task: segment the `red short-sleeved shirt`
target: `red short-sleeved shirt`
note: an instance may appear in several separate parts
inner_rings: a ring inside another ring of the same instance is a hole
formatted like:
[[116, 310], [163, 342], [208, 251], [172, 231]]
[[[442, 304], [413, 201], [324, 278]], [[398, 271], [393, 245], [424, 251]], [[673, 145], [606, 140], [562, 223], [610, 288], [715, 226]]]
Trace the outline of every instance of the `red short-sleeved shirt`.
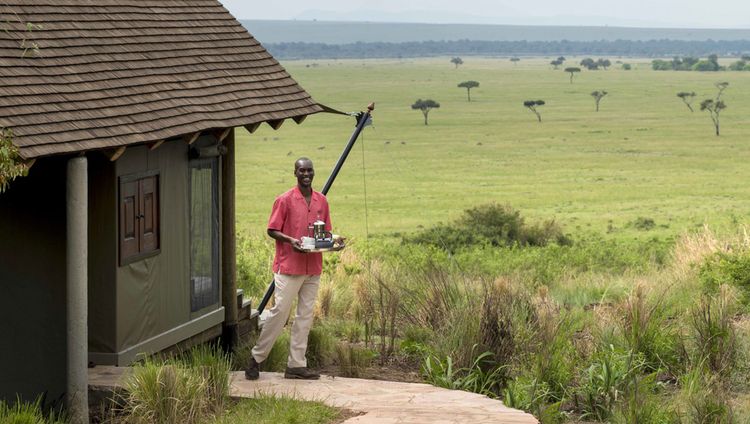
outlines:
[[[313, 191], [309, 207], [300, 189], [296, 186], [285, 193], [276, 198], [268, 224], [268, 229], [281, 231], [285, 235], [299, 239], [304, 236], [308, 236], [308, 227], [318, 220], [324, 221], [326, 230], [331, 231], [331, 225], [329, 207], [326, 197], [321, 193]], [[302, 253], [295, 251], [291, 244], [276, 240], [276, 250], [273, 268], [274, 273], [297, 275], [320, 275], [322, 271], [322, 253]]]

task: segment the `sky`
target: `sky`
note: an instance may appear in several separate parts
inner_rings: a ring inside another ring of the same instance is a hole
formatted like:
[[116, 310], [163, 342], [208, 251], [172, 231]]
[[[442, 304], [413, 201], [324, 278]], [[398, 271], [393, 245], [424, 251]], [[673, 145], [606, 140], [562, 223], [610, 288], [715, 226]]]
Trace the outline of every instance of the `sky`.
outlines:
[[402, 22], [498, 24], [539, 25], [578, 25], [685, 28], [750, 28], [750, 0], [577, 0], [573, 1], [553, 0], [535, 0], [531, 2], [483, 0], [330, 0], [281, 0], [273, 1], [219, 0], [239, 19], [282, 20], [330, 20]]

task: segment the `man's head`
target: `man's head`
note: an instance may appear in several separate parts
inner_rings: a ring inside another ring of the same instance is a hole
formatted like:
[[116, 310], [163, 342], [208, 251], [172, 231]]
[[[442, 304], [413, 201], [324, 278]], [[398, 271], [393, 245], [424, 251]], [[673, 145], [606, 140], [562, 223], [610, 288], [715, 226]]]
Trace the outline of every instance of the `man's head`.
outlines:
[[309, 158], [303, 157], [295, 161], [294, 168], [294, 174], [297, 179], [298, 185], [301, 188], [307, 189], [311, 188], [311, 186], [314, 176], [314, 169], [312, 161]]

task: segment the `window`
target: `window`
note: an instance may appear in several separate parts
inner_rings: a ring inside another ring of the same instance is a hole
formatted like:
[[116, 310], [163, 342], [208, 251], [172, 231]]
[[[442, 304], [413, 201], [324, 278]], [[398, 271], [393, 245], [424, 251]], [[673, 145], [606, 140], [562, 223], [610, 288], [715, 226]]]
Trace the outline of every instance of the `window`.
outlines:
[[189, 164], [190, 202], [190, 271], [191, 293], [191, 312], [196, 312], [202, 309], [215, 304], [219, 302], [219, 207], [218, 184], [218, 160], [214, 158], [191, 160]]
[[125, 265], [155, 254], [159, 253], [159, 176], [154, 174], [145, 175], [140, 173], [139, 175], [120, 177], [119, 188], [119, 230], [120, 266]]

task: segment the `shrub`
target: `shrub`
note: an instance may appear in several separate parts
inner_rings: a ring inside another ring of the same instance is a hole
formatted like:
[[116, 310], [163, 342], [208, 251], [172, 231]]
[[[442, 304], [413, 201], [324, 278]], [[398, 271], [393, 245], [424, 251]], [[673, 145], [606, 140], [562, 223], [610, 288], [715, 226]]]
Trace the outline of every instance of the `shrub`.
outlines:
[[202, 375], [192, 370], [169, 363], [162, 363], [151, 360], [147, 360], [143, 363], [132, 368], [132, 374], [127, 380], [125, 384], [126, 391], [123, 410], [124, 422], [129, 423], [149, 423], [165, 424], [178, 422], [183, 423], [198, 423], [206, 413], [208, 407], [206, 394], [207, 384]]
[[117, 394], [112, 404], [117, 405], [112, 411], [121, 415], [113, 422], [138, 424], [201, 423], [208, 417], [222, 411], [229, 395], [229, 372], [231, 365], [230, 359], [218, 347], [205, 345], [193, 349], [182, 358], [165, 360], [154, 358], [148, 358], [133, 367], [131, 375], [125, 380], [125, 394]]
[[[505, 373], [505, 365], [497, 365], [492, 358], [492, 352], [485, 352], [475, 356], [470, 367], [460, 368], [455, 367], [450, 355], [444, 361], [432, 355], [426, 357], [422, 365], [422, 373], [427, 382], [436, 386], [452, 389], [468, 391], [485, 395], [494, 398], [498, 398]], [[473, 345], [472, 352], [476, 349], [478, 345]]]
[[316, 325], [311, 328], [308, 338], [308, 344], [306, 354], [307, 361], [309, 367], [317, 368], [329, 365], [335, 349], [336, 339], [328, 328], [324, 326]]
[[718, 292], [719, 287], [724, 284], [737, 288], [740, 292], [742, 301], [745, 305], [750, 304], [750, 253], [742, 251], [737, 253], [729, 252], [719, 252], [708, 257], [700, 268], [699, 273], [699, 278], [702, 285], [708, 293], [714, 294]]
[[453, 252], [463, 247], [486, 244], [498, 247], [519, 246], [544, 246], [551, 242], [555, 242], [561, 245], [568, 245], [572, 242], [563, 232], [559, 224], [552, 220], [532, 225], [526, 224], [518, 211], [509, 206], [504, 206], [493, 203], [466, 210], [462, 216], [451, 224], [441, 224], [403, 239], [407, 242], [432, 245], [448, 251]]
[[737, 355], [737, 341], [732, 319], [734, 312], [733, 299], [727, 286], [721, 286], [719, 295], [713, 297], [704, 295], [700, 301], [691, 312], [691, 323], [695, 347], [694, 362], [704, 367], [716, 376], [728, 381], [734, 366]]
[[377, 355], [374, 351], [359, 346], [355, 344], [343, 342], [336, 345], [336, 352], [338, 365], [342, 376], [356, 378], [362, 376], [364, 370], [369, 367], [372, 361]]

